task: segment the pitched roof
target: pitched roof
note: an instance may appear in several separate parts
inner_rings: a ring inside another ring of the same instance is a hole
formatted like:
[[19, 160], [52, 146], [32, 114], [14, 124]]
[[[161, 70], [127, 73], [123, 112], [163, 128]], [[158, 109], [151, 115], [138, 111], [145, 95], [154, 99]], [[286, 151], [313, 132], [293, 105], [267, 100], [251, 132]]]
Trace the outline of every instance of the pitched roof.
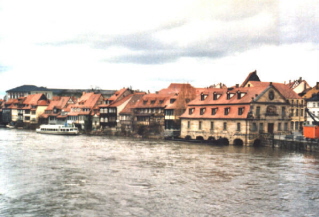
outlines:
[[134, 93], [130, 100], [123, 110], [119, 113], [122, 114], [131, 114], [132, 109], [134, 108], [137, 103], [139, 103], [139, 102], [145, 93]]
[[245, 80], [241, 85], [241, 87], [247, 86], [245, 85], [250, 81], [260, 81], [260, 80], [257, 74], [257, 71], [256, 70], [250, 73], [249, 74], [246, 78]]
[[59, 97], [59, 99], [57, 100], [51, 100], [49, 105], [46, 110], [54, 110], [52, 109], [57, 108], [61, 109], [66, 107], [71, 97]]
[[44, 94], [43, 94], [39, 93], [41, 94], [36, 94], [28, 95], [23, 102], [23, 104], [30, 105], [38, 105], [39, 100], [47, 100], [47, 99]]
[[266, 82], [250, 81], [249, 83], [254, 87], [260, 87], [265, 88], [269, 86], [270, 85], [274, 86], [286, 99], [301, 99], [301, 97], [294, 91], [286, 85], [282, 83]]

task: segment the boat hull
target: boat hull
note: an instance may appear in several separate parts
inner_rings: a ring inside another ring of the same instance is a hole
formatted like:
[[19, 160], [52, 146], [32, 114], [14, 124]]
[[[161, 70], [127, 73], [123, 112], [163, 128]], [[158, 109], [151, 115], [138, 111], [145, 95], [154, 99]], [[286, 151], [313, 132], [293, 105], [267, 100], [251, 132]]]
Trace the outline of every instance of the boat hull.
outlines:
[[36, 129], [36, 132], [42, 134], [59, 135], [78, 135], [79, 133], [78, 128], [74, 127], [69, 127], [61, 125], [41, 125], [40, 128]]

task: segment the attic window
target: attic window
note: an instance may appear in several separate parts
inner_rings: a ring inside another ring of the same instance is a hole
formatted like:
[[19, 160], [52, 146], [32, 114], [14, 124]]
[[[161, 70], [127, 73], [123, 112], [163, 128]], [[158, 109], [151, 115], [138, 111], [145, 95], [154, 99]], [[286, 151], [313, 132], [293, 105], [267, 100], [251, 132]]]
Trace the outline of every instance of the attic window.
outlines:
[[143, 105], [146, 105], [147, 104], [147, 100], [144, 100], [143, 103]]
[[242, 97], [241, 93], [238, 91], [237, 94], [237, 99], [241, 99]]
[[230, 111], [230, 110], [229, 106], [228, 108], [225, 108], [224, 111], [224, 115], [228, 115]]
[[207, 108], [201, 108], [200, 111], [200, 115], [203, 115], [205, 113], [206, 109]]
[[201, 94], [201, 101], [205, 100], [206, 99], [208, 95], [206, 94]]
[[151, 100], [150, 102], [151, 104], [155, 104], [155, 100]]
[[244, 111], [244, 110], [243, 106], [242, 108], [238, 108], [238, 115], [242, 115]]
[[170, 104], [173, 104], [176, 100], [177, 99], [170, 99]]
[[227, 99], [230, 99], [236, 94], [232, 93], [227, 92]]
[[195, 109], [193, 108], [189, 108], [189, 115], [193, 114], [193, 113]]
[[159, 104], [163, 104], [164, 100], [159, 100]]
[[218, 100], [218, 99], [221, 95], [222, 94], [213, 93], [213, 100]]
[[212, 108], [212, 113], [210, 114], [215, 115], [216, 115], [217, 111], [217, 108]]

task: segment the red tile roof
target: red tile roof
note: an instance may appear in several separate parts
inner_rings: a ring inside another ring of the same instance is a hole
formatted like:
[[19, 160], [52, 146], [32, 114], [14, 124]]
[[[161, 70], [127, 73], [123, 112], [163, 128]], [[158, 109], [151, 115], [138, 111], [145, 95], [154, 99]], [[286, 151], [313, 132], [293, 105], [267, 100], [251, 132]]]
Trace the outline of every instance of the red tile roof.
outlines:
[[[246, 119], [250, 109], [250, 105], [225, 105], [221, 106], [211, 105], [209, 106], [204, 106], [202, 107], [198, 106], [194, 107], [190, 106], [188, 108], [183, 115], [180, 116], [183, 118], [194, 118], [198, 119], [202, 118], [207, 119]], [[239, 116], [238, 111], [239, 107], [243, 109], [243, 113]], [[216, 114], [212, 116], [212, 109], [214, 109], [217, 108]], [[225, 114], [225, 109], [229, 107], [229, 112], [226, 116]], [[189, 114], [189, 109], [191, 109], [194, 108], [193, 114]], [[205, 111], [202, 115], [201, 113], [200, 115], [201, 109], [205, 109]]]
[[47, 98], [43, 95], [45, 94], [39, 93], [41, 94], [36, 94], [28, 95], [24, 101], [23, 100], [23, 104], [32, 105], [37, 105], [39, 100], [41, 99], [45, 99]]

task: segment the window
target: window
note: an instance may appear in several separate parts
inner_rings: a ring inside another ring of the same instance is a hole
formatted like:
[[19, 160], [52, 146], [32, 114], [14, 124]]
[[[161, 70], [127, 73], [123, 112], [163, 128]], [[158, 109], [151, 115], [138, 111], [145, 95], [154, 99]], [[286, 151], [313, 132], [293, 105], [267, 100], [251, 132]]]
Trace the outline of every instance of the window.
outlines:
[[223, 125], [223, 130], [227, 130], [227, 122], [224, 122]]
[[263, 123], [259, 123], [259, 132], [263, 132], [264, 130], [264, 128]]
[[287, 131], [288, 131], [288, 123], [284, 123], [284, 130]]
[[313, 107], [316, 107], [316, 105], [314, 101], [313, 103]]
[[299, 130], [299, 122], [295, 122], [295, 130]]
[[217, 100], [218, 98], [217, 94], [215, 92], [213, 95], [213, 100]]
[[290, 112], [290, 116], [293, 117], [294, 115], [294, 109], [291, 109]]
[[270, 91], [268, 96], [270, 100], [273, 100], [274, 98], [274, 92], [272, 91]]
[[202, 121], [199, 121], [199, 124], [198, 129], [201, 130], [202, 128]]
[[241, 129], [241, 123], [237, 123], [237, 131], [240, 131]]
[[241, 99], [241, 94], [238, 90], [237, 95], [237, 99]]
[[299, 116], [299, 111], [300, 110], [296, 109], [296, 116]]
[[159, 100], [159, 104], [163, 104], [164, 100]]
[[230, 93], [227, 93], [227, 99], [228, 99], [232, 98], [230, 97]]
[[282, 107], [282, 116], [285, 117], [286, 115], [286, 107]]
[[217, 111], [217, 108], [212, 108], [212, 115], [216, 115]]
[[280, 123], [278, 123], [278, 131], [282, 131], [282, 124]]
[[190, 129], [190, 121], [188, 121], [187, 124], [187, 128]]
[[206, 99], [208, 95], [206, 94], [201, 94], [201, 101], [205, 100]]
[[193, 114], [194, 110], [194, 108], [189, 108], [189, 115]]
[[155, 104], [155, 100], [151, 100], [150, 102], [151, 104]]
[[143, 105], [146, 105], [147, 104], [147, 100], [144, 100], [143, 103]]
[[238, 115], [242, 115], [244, 110], [244, 108], [238, 108]]
[[213, 130], [214, 130], [214, 122], [211, 122], [210, 125], [210, 129]]
[[260, 117], [260, 106], [257, 106], [256, 109], [256, 116], [259, 117]]
[[173, 104], [176, 100], [177, 99], [170, 99], [170, 104]]
[[207, 108], [201, 108], [200, 111], [200, 115], [203, 115], [205, 113], [206, 109]]
[[224, 114], [227, 115], [229, 114], [230, 110], [230, 108], [225, 108], [224, 110]]
[[252, 123], [252, 131], [257, 131], [257, 125], [254, 121], [254, 123]]
[[172, 109], [169, 109], [165, 110], [165, 115], [168, 116], [172, 116], [174, 114], [174, 110]]
[[304, 110], [302, 109], [300, 109], [300, 116], [303, 117], [304, 115]]

